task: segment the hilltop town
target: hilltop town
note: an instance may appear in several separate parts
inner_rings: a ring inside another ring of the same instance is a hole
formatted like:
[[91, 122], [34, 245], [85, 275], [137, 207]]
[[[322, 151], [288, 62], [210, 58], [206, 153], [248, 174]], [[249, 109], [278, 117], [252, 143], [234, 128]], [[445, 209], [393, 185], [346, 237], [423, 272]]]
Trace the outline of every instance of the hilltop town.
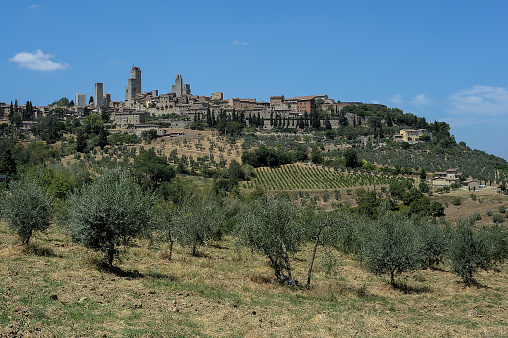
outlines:
[[95, 83], [93, 97], [79, 92], [72, 101], [64, 97], [43, 108], [15, 102], [1, 105], [0, 142], [0, 270], [8, 272], [0, 276], [0, 336], [142, 336], [243, 335], [336, 336], [364, 334], [439, 335], [452, 328], [455, 335], [502, 335], [505, 325], [500, 319], [506, 314], [508, 170], [507, 161], [456, 141], [448, 124], [377, 104], [337, 101], [321, 94], [287, 98], [273, 95], [268, 102], [237, 98], [225, 99], [221, 92], [196, 97], [179, 73], [170, 93], [142, 92], [140, 68], [133, 66], [125, 89], [125, 101], [113, 101], [102, 83]]
[[[146, 125], [147, 118], [151, 116], [167, 116], [173, 114], [179, 115], [181, 119], [190, 123], [204, 117], [209, 111], [222, 112], [230, 115], [235, 111], [241, 111], [247, 116], [254, 116], [263, 121], [262, 128], [271, 129], [274, 125], [263, 122], [275, 119], [286, 121], [294, 121], [318, 109], [327, 113], [331, 116], [336, 116], [347, 106], [369, 106], [370, 108], [387, 109], [385, 105], [357, 102], [345, 102], [331, 98], [326, 95], [310, 95], [287, 98], [282, 95], [270, 96], [270, 102], [258, 101], [254, 98], [233, 98], [225, 99], [223, 92], [214, 92], [207, 96], [199, 96], [191, 94], [190, 84], [184, 84], [182, 74], [177, 74], [171, 93], [159, 94], [158, 90], [142, 92], [141, 69], [133, 65], [125, 89], [125, 101], [116, 101], [111, 99], [111, 94], [104, 92], [104, 83], [94, 83], [94, 95], [89, 97], [84, 93], [76, 93], [74, 100], [68, 101], [63, 105], [58, 101], [46, 106], [31, 106], [31, 103], [19, 105], [16, 99], [15, 104], [0, 103], [0, 118], [7, 119], [11, 110], [20, 111], [26, 111], [29, 105], [30, 113], [18, 122], [22, 130], [26, 130], [36, 123], [37, 118], [56, 114], [61, 120], [69, 120], [75, 118], [82, 119], [91, 113], [107, 112], [115, 126], [121, 129], [131, 126], [131, 131], [140, 134], [141, 130], [153, 129], [158, 131], [159, 135], [166, 133], [155, 125]], [[429, 130], [420, 128], [416, 130], [410, 129], [405, 129], [392, 137], [397, 142], [415, 142], [423, 135], [433, 135]], [[347, 112], [342, 115], [349, 125], [368, 123], [368, 116]], [[337, 118], [330, 118], [330, 124], [332, 128], [338, 127], [342, 122]]]

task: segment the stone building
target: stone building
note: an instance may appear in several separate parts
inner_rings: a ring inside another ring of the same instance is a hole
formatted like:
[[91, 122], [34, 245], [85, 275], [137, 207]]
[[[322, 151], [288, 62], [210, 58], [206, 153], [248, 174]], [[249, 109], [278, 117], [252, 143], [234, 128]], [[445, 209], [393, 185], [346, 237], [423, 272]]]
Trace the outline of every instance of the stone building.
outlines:
[[94, 106], [97, 107], [102, 107], [104, 106], [103, 99], [103, 83], [95, 83], [94, 92]]
[[177, 74], [177, 76], [175, 80], [175, 85], [172, 86], [172, 91], [176, 96], [177, 97], [185, 96], [186, 95], [190, 95], [191, 93], [190, 85], [188, 84], [183, 84], [183, 80], [181, 74]]
[[76, 93], [74, 103], [75, 101], [75, 106], [83, 107], [87, 105], [87, 95], [83, 93]]
[[134, 106], [136, 94], [142, 93], [141, 92], [141, 72], [140, 68], [133, 65], [131, 71], [131, 76], [128, 80], [128, 84], [125, 88], [125, 101], [127, 106], [130, 107]]
[[142, 124], [146, 122], [146, 113], [142, 112], [128, 112], [124, 113], [118, 113], [114, 114], [114, 123], [122, 128], [126, 127], [130, 124], [135, 125]]

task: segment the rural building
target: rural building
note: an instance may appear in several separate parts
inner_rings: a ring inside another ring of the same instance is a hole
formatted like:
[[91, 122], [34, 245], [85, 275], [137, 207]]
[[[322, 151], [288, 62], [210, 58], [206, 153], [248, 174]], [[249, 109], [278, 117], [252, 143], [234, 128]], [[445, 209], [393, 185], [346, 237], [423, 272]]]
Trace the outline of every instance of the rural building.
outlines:
[[437, 186], [449, 186], [454, 183], [458, 185], [459, 186], [461, 186], [461, 181], [462, 173], [457, 171], [459, 170], [457, 169], [449, 169], [444, 172], [438, 172], [434, 173], [434, 177], [432, 180], [432, 185]]
[[146, 113], [142, 112], [133, 112], [129, 113], [118, 113], [114, 114], [114, 123], [122, 128], [126, 128], [128, 124], [136, 125], [141, 124], [146, 122]]
[[412, 141], [417, 142], [421, 136], [426, 135], [432, 136], [432, 134], [429, 130], [425, 129], [416, 129], [418, 130], [410, 129], [401, 129], [399, 133], [402, 137], [402, 141], [406, 142], [410, 142]]
[[461, 188], [465, 190], [471, 191], [475, 191], [479, 190], [479, 182], [475, 180], [466, 180], [461, 183]]

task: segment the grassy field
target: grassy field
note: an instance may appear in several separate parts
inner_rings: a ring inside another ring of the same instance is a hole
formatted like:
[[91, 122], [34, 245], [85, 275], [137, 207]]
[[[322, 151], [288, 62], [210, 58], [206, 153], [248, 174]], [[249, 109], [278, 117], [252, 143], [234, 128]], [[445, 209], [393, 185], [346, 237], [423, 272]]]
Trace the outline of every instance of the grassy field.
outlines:
[[[384, 336], [388, 335], [461, 337], [468, 336], [506, 336], [508, 331], [508, 265], [499, 266], [497, 271], [481, 272], [477, 278], [482, 287], [466, 287], [445, 267], [441, 270], [426, 270], [398, 277], [402, 289], [391, 289], [385, 277], [372, 275], [354, 258], [332, 251], [339, 264], [331, 270], [324, 259], [324, 248], [319, 248], [313, 279], [313, 287], [309, 290], [278, 285], [265, 258], [247, 250], [238, 248], [232, 238], [202, 248], [199, 257], [191, 256], [189, 250], [177, 246], [172, 261], [167, 260], [166, 248], [141, 241], [124, 253], [116, 271], [104, 271], [97, 267], [98, 255], [72, 243], [69, 236], [54, 226], [47, 233], [37, 236], [28, 251], [21, 248], [16, 237], [0, 222], [0, 337], [32, 336], [37, 337], [76, 337], [89, 336], [126, 337], [191, 336], [263, 337], [270, 336], [327, 337], [362, 335]], [[311, 250], [310, 244], [295, 256], [295, 274], [301, 281], [305, 277]]]

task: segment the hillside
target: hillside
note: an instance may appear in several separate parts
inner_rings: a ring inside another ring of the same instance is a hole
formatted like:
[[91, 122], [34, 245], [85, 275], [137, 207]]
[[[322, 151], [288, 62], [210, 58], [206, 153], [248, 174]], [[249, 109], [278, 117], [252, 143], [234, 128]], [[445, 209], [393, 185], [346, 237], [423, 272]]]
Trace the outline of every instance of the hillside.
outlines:
[[[464, 287], [456, 276], [445, 270], [424, 270], [400, 277], [405, 291], [392, 289], [384, 278], [368, 273], [360, 262], [336, 251], [331, 252], [339, 263], [335, 269], [330, 267], [323, 250], [319, 249], [314, 275], [314, 285], [310, 291], [282, 286], [276, 283], [265, 259], [247, 249], [237, 249], [231, 237], [217, 245], [206, 246], [199, 257], [192, 256], [188, 250], [177, 247], [172, 260], [168, 262], [164, 247], [152, 246], [147, 242], [139, 241], [128, 250], [117, 269], [110, 272], [96, 268], [99, 256], [75, 244], [57, 228], [53, 227], [45, 234], [38, 236], [26, 253], [1, 222], [0, 227], [0, 269], [6, 273], [0, 274], [0, 337], [97, 336], [239, 336], [262, 337], [272, 335], [337, 337], [355, 335], [452, 336], [502, 336], [506, 333], [508, 300], [508, 265], [502, 265], [497, 272], [480, 273], [478, 277], [481, 287]], [[295, 256], [295, 273], [298, 279], [305, 276], [311, 248], [310, 244]]]

